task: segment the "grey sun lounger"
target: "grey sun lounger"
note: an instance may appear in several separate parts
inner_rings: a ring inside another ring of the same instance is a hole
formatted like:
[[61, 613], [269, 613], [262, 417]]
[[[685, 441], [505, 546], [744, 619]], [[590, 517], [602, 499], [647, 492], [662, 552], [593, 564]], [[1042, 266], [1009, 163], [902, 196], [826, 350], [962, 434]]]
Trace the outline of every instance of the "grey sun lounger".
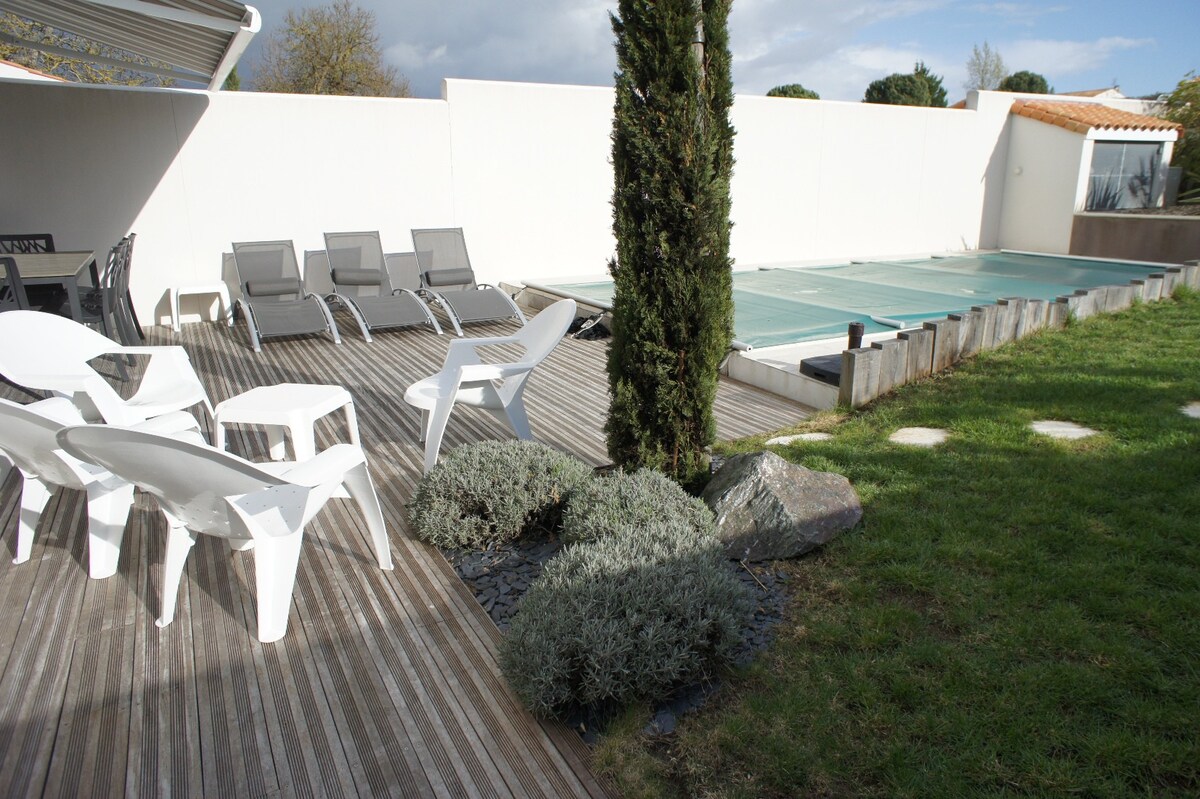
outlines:
[[[325, 233], [326, 251], [334, 291], [326, 299], [338, 301], [348, 309], [358, 322], [365, 340], [371, 341], [371, 331], [377, 329], [426, 325], [441, 335], [441, 327], [425, 303], [416, 293], [420, 288], [419, 278], [414, 267], [410, 279], [393, 282], [378, 231]], [[398, 272], [404, 265], [396, 261], [392, 267]]]
[[515, 317], [524, 325], [525, 318], [516, 304], [506, 293], [490, 285], [477, 283], [467, 253], [462, 228], [443, 228], [439, 229], [413, 229], [412, 235], [423, 291], [438, 302], [447, 313], [458, 335], [462, 335], [461, 325], [467, 323], [499, 320]]
[[242, 295], [238, 302], [245, 314], [253, 347], [256, 352], [261, 352], [261, 340], [265, 338], [329, 332], [336, 344], [342, 343], [330, 310], [320, 297], [306, 290], [301, 279], [292, 242], [286, 240], [233, 243], [234, 260]]

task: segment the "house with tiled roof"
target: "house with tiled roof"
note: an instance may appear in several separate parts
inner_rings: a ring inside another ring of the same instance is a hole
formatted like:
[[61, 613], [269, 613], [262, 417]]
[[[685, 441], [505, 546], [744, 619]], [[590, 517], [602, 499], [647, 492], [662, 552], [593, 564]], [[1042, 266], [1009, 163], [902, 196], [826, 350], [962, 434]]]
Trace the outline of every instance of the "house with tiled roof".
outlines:
[[1182, 126], [1161, 118], [1134, 113], [1096, 102], [1063, 99], [1059, 96], [1026, 96], [1012, 101], [1007, 151], [1008, 168], [1001, 215], [1001, 237], [1011, 249], [1069, 253], [1076, 215], [1082, 212], [1102, 212], [1161, 206], [1173, 145], [1183, 133]]

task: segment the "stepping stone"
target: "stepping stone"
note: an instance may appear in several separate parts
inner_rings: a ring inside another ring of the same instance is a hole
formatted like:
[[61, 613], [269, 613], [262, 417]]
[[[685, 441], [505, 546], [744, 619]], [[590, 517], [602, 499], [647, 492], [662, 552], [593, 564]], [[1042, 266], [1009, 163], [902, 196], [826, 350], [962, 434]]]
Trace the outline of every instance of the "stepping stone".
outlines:
[[1180, 409], [1183, 414], [1192, 418], [1200, 419], [1200, 402], [1192, 402]]
[[1043, 420], [1030, 423], [1030, 428], [1036, 432], [1057, 439], [1076, 440], [1095, 435], [1098, 431], [1070, 422]]
[[787, 445], [797, 441], [823, 441], [832, 439], [832, 435], [828, 433], [818, 432], [812, 433], [804, 433], [773, 438], [765, 442], [767, 446], [778, 445]]
[[949, 434], [947, 430], [921, 427], [909, 427], [896, 430], [888, 439], [893, 443], [923, 447], [932, 447], [947, 441]]

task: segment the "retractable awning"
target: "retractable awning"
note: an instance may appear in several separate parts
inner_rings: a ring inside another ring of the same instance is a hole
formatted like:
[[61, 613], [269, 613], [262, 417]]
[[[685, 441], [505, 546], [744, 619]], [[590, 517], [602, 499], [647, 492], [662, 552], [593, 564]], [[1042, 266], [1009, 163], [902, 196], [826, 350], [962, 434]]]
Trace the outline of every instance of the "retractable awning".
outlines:
[[118, 59], [102, 57], [0, 34], [9, 43], [71, 57], [82, 56], [91, 60], [206, 85], [209, 90], [218, 90], [261, 26], [261, 16], [255, 8], [232, 0], [0, 0], [0, 9], [157, 62], [167, 67], [150, 67]]

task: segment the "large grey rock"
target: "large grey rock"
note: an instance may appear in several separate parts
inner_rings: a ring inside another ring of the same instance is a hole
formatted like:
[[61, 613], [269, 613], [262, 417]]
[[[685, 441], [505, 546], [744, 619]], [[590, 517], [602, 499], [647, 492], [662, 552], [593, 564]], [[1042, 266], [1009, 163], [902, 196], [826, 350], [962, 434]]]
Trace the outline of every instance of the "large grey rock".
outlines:
[[724, 541], [729, 558], [753, 561], [789, 558], [803, 554], [829, 541], [839, 533], [856, 525], [862, 518], [861, 502], [847, 479], [841, 475], [815, 471], [790, 463], [771, 451], [733, 456], [727, 459], [705, 489], [702, 497], [716, 516], [719, 537]]

